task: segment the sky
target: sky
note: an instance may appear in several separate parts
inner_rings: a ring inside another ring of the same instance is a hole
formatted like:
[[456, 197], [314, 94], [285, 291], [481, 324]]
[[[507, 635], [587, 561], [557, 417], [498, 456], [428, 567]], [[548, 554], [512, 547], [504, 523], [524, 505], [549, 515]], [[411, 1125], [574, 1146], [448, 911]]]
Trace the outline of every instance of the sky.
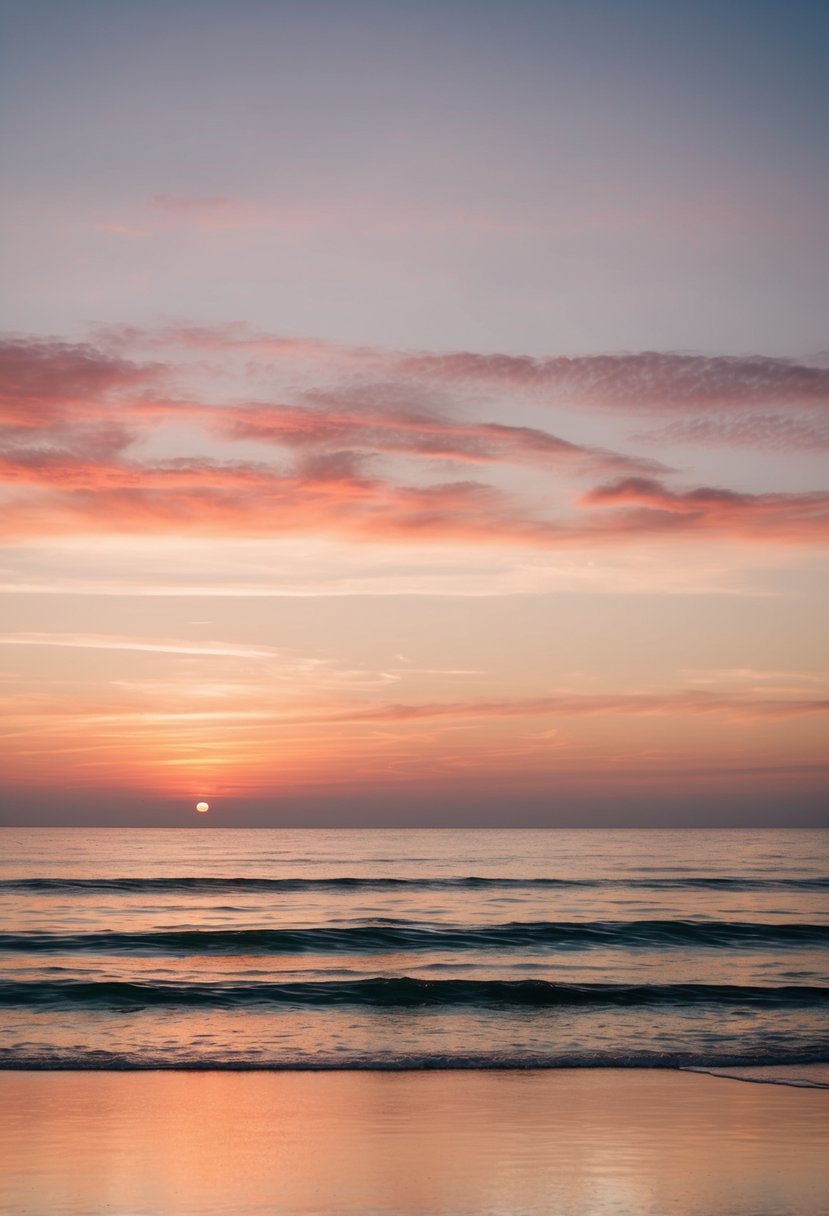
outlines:
[[828, 7], [820, 0], [661, 0], [284, 0], [0, 0], [0, 140], [3, 150], [0, 447], [0, 823], [15, 825], [218, 826], [807, 826], [827, 823], [829, 330]]

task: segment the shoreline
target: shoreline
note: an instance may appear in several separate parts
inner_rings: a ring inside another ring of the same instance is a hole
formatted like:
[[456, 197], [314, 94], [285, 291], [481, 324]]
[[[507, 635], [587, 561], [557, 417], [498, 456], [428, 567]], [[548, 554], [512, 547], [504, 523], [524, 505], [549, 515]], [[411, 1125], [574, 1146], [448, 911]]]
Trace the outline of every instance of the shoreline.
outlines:
[[794, 1063], [702, 1064], [641, 1063], [582, 1062], [547, 1064], [535, 1062], [431, 1062], [311, 1063], [307, 1061], [282, 1064], [247, 1062], [206, 1063], [192, 1062], [116, 1063], [109, 1061], [98, 1064], [52, 1061], [40, 1064], [29, 1061], [0, 1063], [0, 1082], [5, 1074], [30, 1073], [36, 1075], [52, 1073], [85, 1075], [114, 1074], [164, 1074], [203, 1075], [236, 1073], [246, 1075], [294, 1075], [385, 1074], [398, 1075], [496, 1073], [524, 1075], [528, 1073], [549, 1074], [591, 1072], [695, 1075], [757, 1083], [819, 1089], [829, 1088], [829, 1060], [815, 1060]]

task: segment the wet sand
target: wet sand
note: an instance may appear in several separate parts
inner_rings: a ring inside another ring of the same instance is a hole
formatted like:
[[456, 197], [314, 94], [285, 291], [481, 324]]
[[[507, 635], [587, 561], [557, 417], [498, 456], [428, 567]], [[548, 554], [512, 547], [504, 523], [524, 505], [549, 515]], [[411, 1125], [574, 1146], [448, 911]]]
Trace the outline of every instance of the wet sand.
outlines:
[[310, 1214], [507, 1216], [552, 1213], [563, 1216], [814, 1216], [823, 1211], [829, 1187], [829, 1092], [677, 1072], [602, 1069], [517, 1072], [192, 1072], [7, 1072], [0, 1075], [0, 1211], [18, 1216], [185, 1216]]

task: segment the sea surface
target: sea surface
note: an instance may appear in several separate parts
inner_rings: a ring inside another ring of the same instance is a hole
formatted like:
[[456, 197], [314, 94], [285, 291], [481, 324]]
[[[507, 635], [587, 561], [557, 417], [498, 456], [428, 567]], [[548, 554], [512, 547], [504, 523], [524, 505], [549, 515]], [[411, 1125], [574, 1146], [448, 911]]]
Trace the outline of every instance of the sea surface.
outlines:
[[676, 830], [62, 830], [0, 829], [0, 1068], [312, 1068], [316, 1069], [673, 1066], [712, 1068], [785, 1066], [829, 1059], [829, 833], [820, 831]]

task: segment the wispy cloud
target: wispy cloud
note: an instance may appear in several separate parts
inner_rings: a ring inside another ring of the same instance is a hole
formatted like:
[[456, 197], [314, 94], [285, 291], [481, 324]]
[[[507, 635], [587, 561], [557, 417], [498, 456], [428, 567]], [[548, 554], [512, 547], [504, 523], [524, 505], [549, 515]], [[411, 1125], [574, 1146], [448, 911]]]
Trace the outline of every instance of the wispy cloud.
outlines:
[[547, 716], [565, 718], [607, 716], [720, 716], [738, 721], [745, 721], [829, 714], [829, 699], [752, 697], [692, 690], [683, 690], [664, 694], [595, 695], [565, 694], [533, 698], [422, 704], [391, 704], [347, 710], [335, 717], [336, 721], [410, 721], [443, 717], [467, 719]]
[[692, 416], [674, 421], [666, 425], [635, 434], [631, 439], [649, 443], [740, 447], [779, 452], [810, 452], [821, 453], [829, 450], [829, 411], [826, 417], [796, 416], [758, 412], [750, 413]]
[[772, 551], [724, 540], [713, 553], [709, 544], [687, 540], [679, 563], [671, 539], [654, 540], [649, 548], [619, 550], [615, 542], [551, 554], [536, 545], [496, 544], [474, 547], [445, 539], [414, 541], [404, 547], [391, 541], [358, 545], [345, 538], [295, 535], [242, 538], [232, 535], [114, 535], [82, 533], [44, 538], [8, 547], [0, 571], [0, 591], [23, 594], [217, 598], [399, 596], [448, 596], [469, 599], [496, 596], [525, 596], [560, 593], [741, 596], [762, 597], [773, 594], [774, 576], [803, 561], [803, 555], [790, 546]]
[[[220, 717], [226, 709], [230, 717], [255, 707], [257, 718], [280, 717], [295, 712], [290, 706], [336, 702], [346, 696], [373, 694], [398, 684], [405, 675], [417, 675], [416, 671], [359, 667], [325, 655], [306, 655], [283, 647], [227, 641], [95, 633], [14, 631], [0, 634], [0, 643], [11, 656], [16, 648], [96, 651], [165, 656], [166, 663], [149, 668], [146, 677], [124, 676], [135, 668], [122, 666], [114, 655], [107, 665], [108, 677], [98, 685], [97, 704], [87, 705], [87, 711], [115, 718], [159, 712], [172, 718], [179, 714], [191, 718], [195, 703], [221, 699], [223, 708], [209, 711], [209, 717]], [[37, 714], [62, 716], [68, 709], [60, 698], [38, 696]], [[17, 719], [27, 714], [26, 696], [15, 705], [10, 701], [5, 710]], [[38, 667], [44, 688], [50, 688], [52, 667]], [[436, 674], [465, 678], [475, 672], [446, 670]], [[78, 693], [78, 709], [88, 693]], [[20, 674], [10, 673], [12, 682], [20, 682]]]
[[604, 354], [537, 356], [487, 352], [403, 352], [279, 334], [260, 333], [241, 322], [212, 326], [172, 326], [155, 330], [112, 326], [100, 331], [100, 338], [115, 350], [173, 349], [188, 345], [215, 352], [280, 356], [313, 355], [339, 361], [351, 370], [358, 362], [367, 372], [407, 383], [442, 384], [479, 390], [483, 387], [539, 394], [548, 402], [646, 413], [727, 410], [829, 410], [829, 369], [822, 358], [806, 361], [763, 355], [712, 355], [699, 353], [646, 351]]
[[643, 512], [620, 514], [618, 521], [621, 530], [657, 531], [663, 528], [676, 532], [697, 531], [724, 533], [751, 538], [801, 542], [829, 538], [829, 492], [798, 494], [746, 494], [718, 488], [703, 487], [681, 492], [672, 491], [656, 480], [633, 478], [594, 488], [581, 500], [588, 506], [617, 506], [646, 508]]
[[713, 356], [697, 354], [651, 352], [550, 358], [464, 352], [449, 354], [417, 354], [398, 358], [398, 370], [412, 375], [456, 382], [530, 389], [549, 394], [551, 400], [638, 412], [781, 406], [829, 409], [829, 369], [766, 356]]
[[[170, 686], [115, 681], [104, 695], [72, 709], [63, 699], [44, 695], [10, 698], [2, 716], [27, 733], [54, 732], [76, 734], [80, 722], [122, 724], [134, 722], [228, 725], [236, 721], [260, 722], [271, 726], [310, 728], [336, 725], [343, 728], [379, 725], [390, 728], [439, 721], [469, 723], [515, 719], [550, 719], [565, 725], [570, 720], [601, 718], [636, 719], [645, 717], [666, 719], [713, 718], [737, 724], [829, 715], [829, 699], [803, 696], [773, 696], [685, 689], [657, 693], [601, 694], [564, 693], [526, 698], [499, 698], [415, 703], [363, 701], [358, 703], [341, 699], [349, 690], [345, 679], [340, 686], [320, 687], [325, 697], [297, 702], [284, 695], [275, 701], [238, 686], [236, 700], [217, 708], [194, 708], [194, 697], [203, 704], [205, 688], [194, 680], [194, 695], [185, 681], [175, 686], [175, 704], [158, 705], [158, 695], [170, 690]], [[559, 733], [546, 731], [521, 741], [547, 743], [553, 737], [565, 746]], [[394, 740], [399, 737], [414, 742], [422, 736], [370, 735], [366, 738]], [[212, 696], [223, 691], [214, 687]]]
[[99, 650], [133, 651], [198, 656], [213, 656], [237, 658], [275, 658], [282, 652], [270, 647], [257, 647], [221, 642], [196, 643], [183, 640], [128, 637], [96, 634], [17, 632], [0, 634], [0, 645], [17, 646], [42, 646]]

